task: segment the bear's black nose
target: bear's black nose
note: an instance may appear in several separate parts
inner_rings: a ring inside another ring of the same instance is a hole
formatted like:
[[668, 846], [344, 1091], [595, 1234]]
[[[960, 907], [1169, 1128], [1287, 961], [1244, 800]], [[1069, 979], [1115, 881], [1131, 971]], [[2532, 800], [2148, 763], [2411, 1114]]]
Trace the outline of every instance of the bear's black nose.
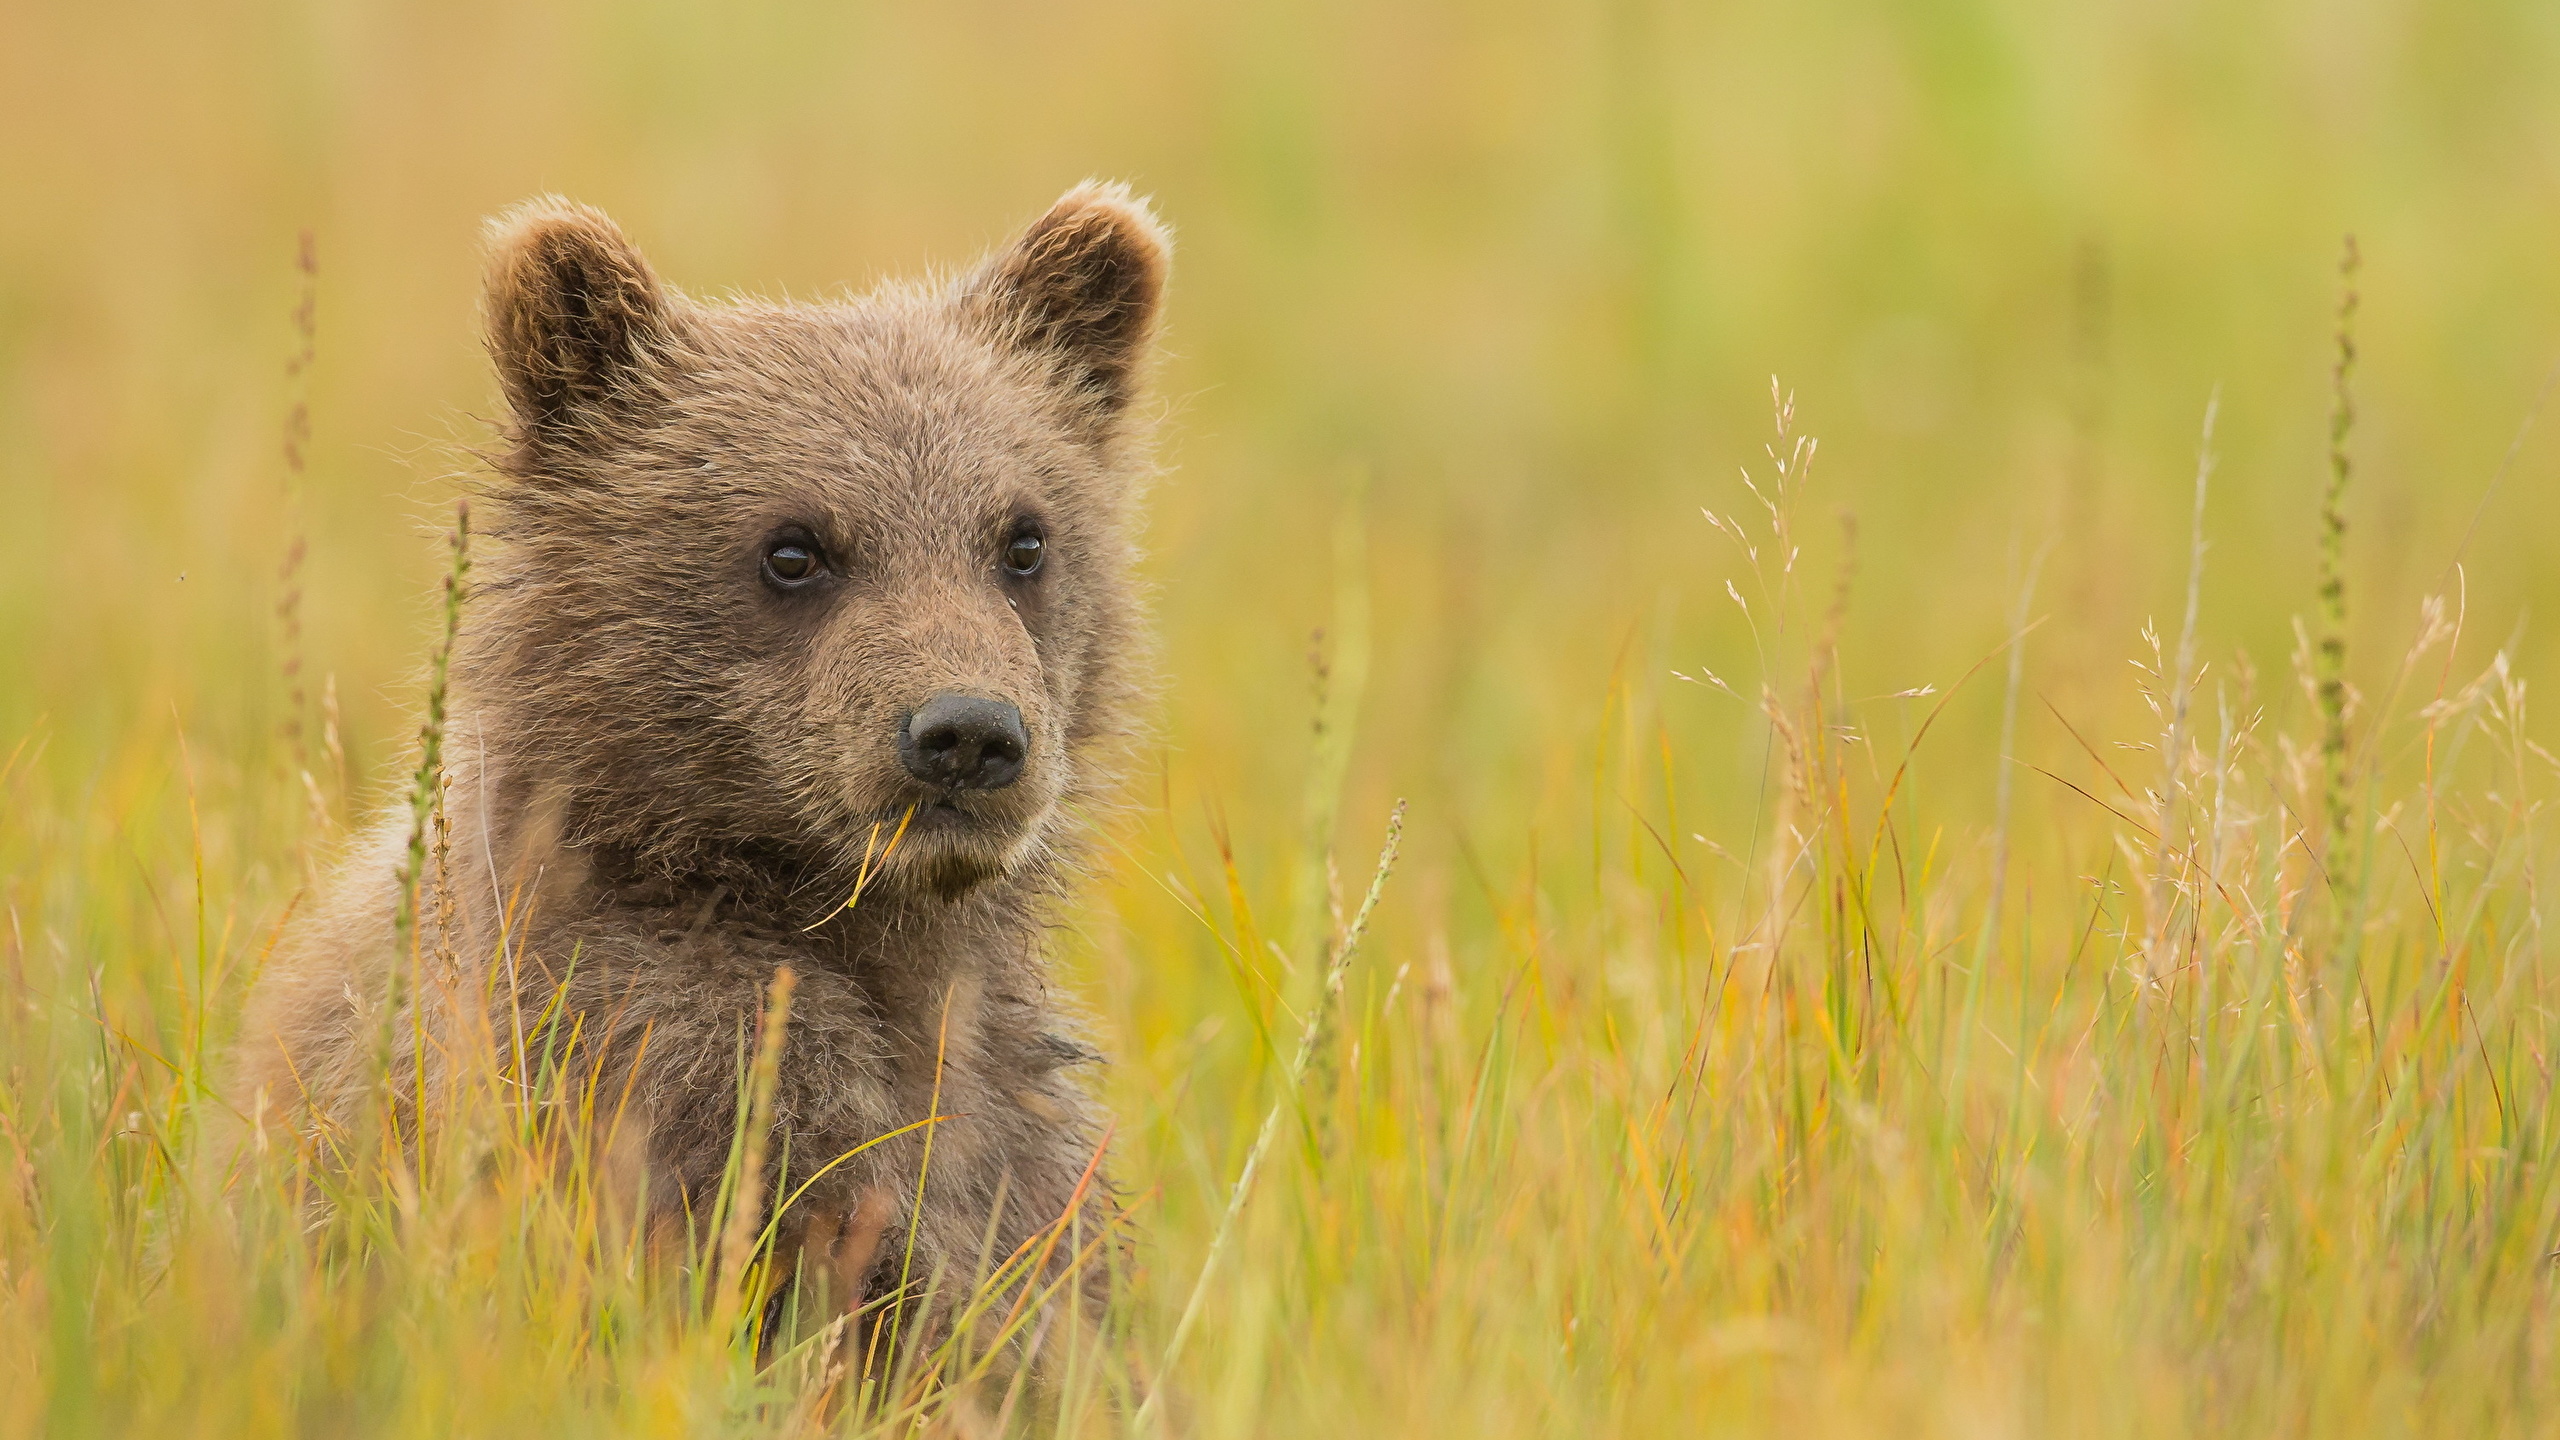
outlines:
[[976, 696], [945, 694], [934, 697], [910, 716], [900, 743], [900, 760], [911, 775], [930, 784], [955, 789], [998, 789], [1012, 784], [1019, 777], [1027, 751], [1027, 736], [1018, 707], [1008, 703]]

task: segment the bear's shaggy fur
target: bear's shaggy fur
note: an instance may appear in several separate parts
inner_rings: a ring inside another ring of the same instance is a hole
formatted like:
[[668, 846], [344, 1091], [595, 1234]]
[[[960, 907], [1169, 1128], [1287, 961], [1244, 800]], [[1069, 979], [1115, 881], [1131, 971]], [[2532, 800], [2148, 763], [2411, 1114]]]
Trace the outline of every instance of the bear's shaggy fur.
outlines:
[[[741, 1055], [778, 966], [797, 972], [776, 1094], [768, 1196], [788, 1194], [835, 1156], [941, 1111], [923, 1194], [920, 1133], [873, 1148], [825, 1173], [782, 1219], [791, 1244], [816, 1246], [858, 1303], [937, 1273], [958, 1286], [1078, 1205], [1090, 1239], [1103, 1187], [1076, 1198], [1101, 1137], [1070, 1069], [1091, 1056], [1052, 1006], [1042, 957], [1045, 916], [1071, 864], [1073, 813], [1105, 788], [1132, 708], [1138, 618], [1130, 573], [1133, 495], [1147, 467], [1138, 392], [1168, 263], [1168, 238], [1144, 205], [1117, 186], [1086, 184], [968, 274], [829, 304], [705, 303], [670, 290], [604, 214], [548, 197], [492, 222], [484, 320], [511, 419], [483, 510], [493, 518], [452, 666], [445, 874], [408, 945], [394, 933], [408, 817], [388, 821], [292, 932], [253, 996], [240, 1056], [244, 1087], [317, 1131], [346, 1126], [444, 1063], [455, 1018], [432, 1001], [483, 974], [501, 1050], [532, 1031], [577, 1038], [577, 1064], [608, 1098], [625, 1094], [658, 1220], [707, 1217], [737, 1127]], [[908, 717], [937, 694], [1012, 703], [1026, 740], [1019, 779], [1000, 788], [941, 789], [901, 767]], [[810, 579], [785, 585], [772, 567], [786, 544], [817, 558]], [[1024, 532], [1045, 540], [1036, 575], [1005, 568]], [[458, 986], [416, 980], [422, 957], [453, 957]]]

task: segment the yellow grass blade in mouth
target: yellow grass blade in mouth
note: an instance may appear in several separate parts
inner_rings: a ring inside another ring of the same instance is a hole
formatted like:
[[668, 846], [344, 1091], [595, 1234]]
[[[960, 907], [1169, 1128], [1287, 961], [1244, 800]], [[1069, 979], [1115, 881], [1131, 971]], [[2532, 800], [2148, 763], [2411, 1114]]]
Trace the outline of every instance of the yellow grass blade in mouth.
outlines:
[[880, 823], [874, 822], [869, 828], [864, 855], [853, 891], [841, 905], [830, 910], [809, 926], [803, 928], [802, 934], [812, 932], [840, 914], [853, 910], [869, 885], [895, 852], [908, 829], [917, 808], [911, 803], [902, 814], [898, 825], [885, 846], [879, 846]]

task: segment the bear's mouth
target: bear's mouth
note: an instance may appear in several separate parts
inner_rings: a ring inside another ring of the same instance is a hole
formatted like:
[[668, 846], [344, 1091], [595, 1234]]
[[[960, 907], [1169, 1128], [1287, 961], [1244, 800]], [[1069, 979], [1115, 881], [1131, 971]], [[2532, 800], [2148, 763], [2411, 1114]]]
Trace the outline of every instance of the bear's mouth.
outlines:
[[885, 878], [898, 889], [919, 886], [937, 893], [955, 894], [987, 879], [1010, 872], [1029, 851], [1026, 844], [1042, 825], [1042, 810], [1023, 786], [992, 793], [914, 784], [885, 805], [876, 799], [838, 834], [839, 861], [851, 874]]
[[870, 818], [857, 833], [857, 839], [868, 843], [877, 857], [885, 859], [895, 852], [958, 842], [1001, 843], [1021, 826], [1012, 806], [972, 804], [961, 792], [947, 790], [918, 793], [910, 803]]
[[918, 806], [909, 826], [911, 833], [936, 833], [976, 827], [984, 822], [964, 809], [955, 798], [943, 795]]

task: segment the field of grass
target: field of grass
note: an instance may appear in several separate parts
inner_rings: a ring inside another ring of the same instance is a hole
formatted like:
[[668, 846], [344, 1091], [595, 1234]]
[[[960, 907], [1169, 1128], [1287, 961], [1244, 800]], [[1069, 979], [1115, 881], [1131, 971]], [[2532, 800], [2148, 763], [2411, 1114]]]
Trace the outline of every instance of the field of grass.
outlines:
[[[2538, 860], [2560, 764], [2527, 685], [2556, 669], [2560, 490], [2560, 10], [2522, 0], [2102, 3], [1584, 0], [1248, 3], [74, 3], [0, 2], [0, 1433], [59, 1436], [982, 1434], [2483, 1435], [2560, 1433], [2560, 966], [2543, 951]], [[224, 1043], [264, 948], [355, 818], [403, 800], [437, 627], [443, 530], [495, 406], [473, 321], [479, 219], [544, 189], [603, 205], [682, 287], [807, 295], [971, 256], [1090, 173], [1150, 192], [1179, 235], [1147, 566], [1162, 638], [1155, 737], [1056, 940], [1062, 982], [1090, 1012], [1137, 1244], [1112, 1326], [1042, 1331], [1051, 1385], [999, 1415], [908, 1384], [859, 1406], [804, 1352], [761, 1367], [721, 1308], [619, 1252], [540, 1157], [498, 1132], [475, 1175], [372, 1176], [312, 1227], [282, 1158], [231, 1175], [204, 1161]]]

